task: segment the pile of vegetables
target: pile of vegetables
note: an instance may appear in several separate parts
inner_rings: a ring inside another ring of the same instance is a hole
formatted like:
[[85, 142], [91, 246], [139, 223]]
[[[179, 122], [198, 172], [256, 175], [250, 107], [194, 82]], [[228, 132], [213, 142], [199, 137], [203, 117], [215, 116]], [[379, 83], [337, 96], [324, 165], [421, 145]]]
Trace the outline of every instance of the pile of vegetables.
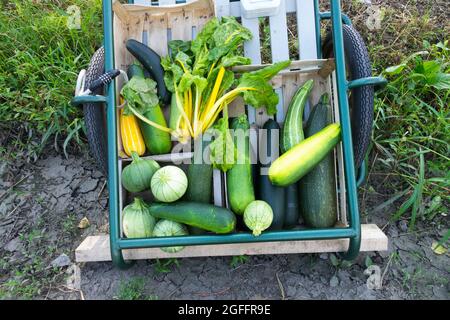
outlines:
[[[239, 74], [239, 78], [231, 68], [240, 65], [247, 65], [251, 63], [250, 59], [239, 54], [242, 44], [253, 36], [251, 32], [236, 21], [234, 17], [224, 17], [220, 19], [212, 18], [193, 41], [174, 40], [169, 42], [170, 55], [162, 58], [161, 63], [164, 70], [164, 79], [165, 85], [172, 95], [170, 127], [161, 124], [146, 118], [142, 110], [131, 106], [130, 110], [138, 117], [149, 125], [162, 131], [171, 134], [181, 142], [185, 142], [192, 138], [197, 138], [209, 128], [213, 126], [223, 110], [235, 99], [241, 95], [244, 99], [245, 103], [256, 108], [266, 107], [268, 114], [275, 114], [278, 97], [269, 82], [277, 73], [290, 65], [290, 61], [283, 61], [256, 71]], [[147, 105], [154, 105], [158, 103], [156, 94], [146, 100]], [[138, 89], [134, 86], [133, 90]]]
[[[130, 193], [150, 192], [154, 203], [148, 204], [138, 195], [123, 209], [123, 231], [130, 238], [181, 236], [205, 233], [225, 234], [236, 231], [237, 217], [241, 218], [246, 227], [257, 237], [265, 230], [278, 230], [297, 226], [300, 211], [309, 227], [330, 227], [336, 222], [335, 175], [332, 151], [340, 139], [340, 125], [331, 123], [330, 110], [326, 94], [313, 110], [304, 133], [303, 118], [304, 109], [314, 85], [312, 79], [299, 88], [290, 103], [280, 138], [281, 156], [259, 167], [268, 169], [268, 175], [258, 177], [258, 184], [254, 185], [254, 168], [250, 161], [249, 122], [245, 114], [229, 120], [228, 113], [231, 102], [241, 95], [246, 104], [256, 108], [265, 107], [269, 115], [275, 114], [278, 97], [269, 82], [276, 74], [290, 65], [290, 61], [281, 62], [250, 72], [236, 73], [232, 67], [250, 64], [250, 60], [240, 54], [243, 42], [251, 38], [252, 34], [232, 17], [210, 20], [193, 41], [174, 40], [169, 43], [170, 55], [160, 58], [149, 48], [134, 40], [127, 41], [127, 48], [147, 70], [134, 63], [128, 70], [130, 80], [120, 91], [126, 102], [120, 114], [120, 124], [125, 153], [133, 160], [122, 170], [122, 186]], [[141, 158], [147, 148], [151, 154], [169, 153], [171, 146], [170, 135], [182, 143], [197, 139], [202, 141], [201, 147], [194, 151], [195, 157], [202, 155], [206, 146], [210, 152], [210, 164], [192, 162], [185, 173], [181, 168], [171, 165], [161, 167], [155, 160]], [[226, 173], [227, 193], [230, 209], [211, 205], [212, 173], [213, 167]], [[268, 131], [267, 141], [259, 141], [270, 149], [271, 137], [275, 130], [282, 130], [276, 121], [270, 120], [262, 127]], [[205, 146], [201, 138], [210, 128], [214, 129], [214, 140]], [[165, 120], [161, 107], [170, 102], [170, 121]], [[184, 247], [165, 247], [160, 250], [173, 253], [180, 251]], [[244, 148], [238, 148], [238, 140], [244, 136]]]

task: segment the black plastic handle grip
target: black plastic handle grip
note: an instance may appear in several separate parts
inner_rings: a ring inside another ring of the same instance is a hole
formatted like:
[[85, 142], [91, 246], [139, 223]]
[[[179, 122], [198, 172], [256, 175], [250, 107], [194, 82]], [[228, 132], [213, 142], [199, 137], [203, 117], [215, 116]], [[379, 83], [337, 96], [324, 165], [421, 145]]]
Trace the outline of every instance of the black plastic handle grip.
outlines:
[[113, 79], [120, 75], [120, 70], [116, 69], [114, 69], [100, 76], [97, 80], [93, 81], [89, 88], [90, 91], [93, 92], [101, 87], [106, 85], [110, 83]]

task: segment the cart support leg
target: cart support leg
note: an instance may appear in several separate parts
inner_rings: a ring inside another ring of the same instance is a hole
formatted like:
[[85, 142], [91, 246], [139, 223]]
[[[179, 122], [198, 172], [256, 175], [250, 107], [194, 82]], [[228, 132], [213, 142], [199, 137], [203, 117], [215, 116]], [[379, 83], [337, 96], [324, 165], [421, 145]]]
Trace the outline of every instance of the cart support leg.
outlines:
[[[122, 269], [126, 269], [133, 264], [130, 262], [125, 262], [118, 241], [120, 234], [118, 190], [118, 170], [117, 131], [116, 112], [115, 89], [115, 80], [107, 88], [107, 130], [108, 152], [108, 178], [109, 200], [110, 241], [111, 257], [114, 265]], [[103, 0], [104, 29], [105, 63], [105, 71], [114, 69], [113, 23], [112, 0]]]
[[355, 176], [354, 158], [353, 154], [351, 129], [349, 108], [347, 92], [347, 86], [345, 62], [343, 38], [341, 6], [340, 0], [331, 0], [331, 12], [332, 30], [334, 53], [336, 64], [337, 85], [342, 134], [346, 183], [348, 196], [349, 218], [350, 227], [355, 231], [355, 236], [350, 239], [350, 244], [347, 253], [340, 255], [345, 259], [350, 260], [355, 258], [359, 253], [361, 237], [361, 230], [357, 194], [357, 190]]

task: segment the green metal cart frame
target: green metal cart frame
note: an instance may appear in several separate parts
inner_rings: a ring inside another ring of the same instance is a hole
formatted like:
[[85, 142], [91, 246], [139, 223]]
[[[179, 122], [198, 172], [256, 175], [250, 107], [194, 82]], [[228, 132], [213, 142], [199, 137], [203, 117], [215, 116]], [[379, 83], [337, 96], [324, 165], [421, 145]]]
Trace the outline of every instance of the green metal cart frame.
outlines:
[[[339, 115], [342, 129], [343, 153], [348, 212], [348, 227], [336, 228], [265, 232], [260, 237], [255, 237], [250, 233], [243, 232], [226, 235], [202, 235], [158, 238], [132, 239], [122, 238], [120, 233], [119, 198], [120, 187], [119, 180], [118, 163], [116, 99], [116, 85], [114, 81], [107, 88], [105, 96], [90, 96], [80, 97], [84, 102], [106, 103], [107, 113], [108, 164], [109, 170], [108, 180], [109, 196], [109, 233], [111, 256], [114, 265], [120, 268], [126, 268], [132, 265], [132, 261], [125, 261], [122, 253], [124, 249], [151, 248], [169, 246], [183, 246], [246, 243], [303, 240], [349, 239], [348, 251], [342, 254], [342, 258], [350, 260], [355, 258], [359, 254], [361, 238], [361, 229], [357, 193], [357, 185], [364, 177], [365, 171], [359, 172], [358, 182], [354, 166], [351, 128], [348, 97], [348, 90], [361, 86], [385, 84], [386, 80], [380, 77], [369, 77], [347, 82], [343, 42], [343, 24], [351, 24], [350, 19], [341, 12], [341, 0], [330, 0], [331, 6], [331, 12], [319, 12], [319, 0], [312, 0], [314, 4], [315, 16], [315, 26], [317, 46], [317, 56], [321, 58], [320, 22], [325, 19], [331, 19], [333, 40], [337, 89], [337, 96], [339, 107]], [[114, 0], [103, 0], [103, 18], [104, 32], [105, 66], [106, 71], [114, 69], [113, 1]], [[181, 4], [186, 1], [176, 1]]]

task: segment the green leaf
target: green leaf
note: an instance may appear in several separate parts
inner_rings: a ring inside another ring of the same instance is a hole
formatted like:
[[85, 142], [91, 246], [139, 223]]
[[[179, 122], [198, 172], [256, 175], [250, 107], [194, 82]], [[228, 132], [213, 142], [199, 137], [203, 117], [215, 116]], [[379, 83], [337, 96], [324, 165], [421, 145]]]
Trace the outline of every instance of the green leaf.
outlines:
[[190, 56], [192, 56], [191, 47], [191, 41], [176, 40], [173, 40], [169, 41], [168, 46], [171, 51], [171, 55], [172, 59], [175, 59], [176, 55], [180, 52], [182, 52]]
[[402, 72], [407, 65], [405, 64], [399, 64], [401, 65], [392, 66], [385, 69], [384, 72], [390, 75], [396, 75]]
[[201, 31], [192, 42], [191, 45], [191, 49], [193, 53], [197, 56], [203, 48], [207, 45], [208, 41], [211, 41], [212, 37], [212, 36], [218, 27], [219, 25], [219, 21], [217, 18], [213, 18], [207, 22]]
[[228, 55], [224, 57], [223, 57], [221, 65], [226, 68], [228, 67], [232, 67], [238, 65], [246, 65], [251, 64], [251, 59], [246, 57], [240, 56]]
[[213, 167], [222, 171], [226, 172], [233, 167], [236, 162], [237, 154], [233, 139], [229, 129], [227, 107], [224, 107], [224, 114], [223, 118], [219, 119], [214, 127], [209, 131], [217, 137], [214, 140], [210, 145], [210, 159]]
[[278, 95], [274, 91], [271, 85], [261, 76], [250, 73], [246, 73], [240, 79], [238, 87], [246, 87], [253, 88], [253, 90], [249, 90], [244, 92], [243, 97], [246, 104], [250, 105], [255, 108], [266, 107], [267, 112], [270, 116], [276, 113], [276, 107], [279, 101]]
[[438, 90], [450, 90], [450, 74], [440, 73], [436, 76], [436, 81], [431, 85]]
[[446, 248], [442, 245], [437, 242], [433, 242], [431, 247], [434, 253], [438, 255], [446, 254], [447, 252], [447, 248]]
[[[134, 108], [140, 113], [143, 114], [153, 107], [159, 105], [159, 100], [157, 94], [156, 86], [156, 82], [151, 79], [137, 76], [132, 78], [129, 82], [124, 85], [121, 91], [121, 94], [127, 102], [127, 104], [132, 106]], [[130, 113], [125, 106], [125, 115]]]
[[267, 81], [271, 79], [277, 74], [284, 69], [285, 69], [290, 66], [291, 62], [290, 60], [285, 60], [287, 61], [282, 61], [265, 67], [261, 69], [251, 72], [250, 73], [250, 74], [260, 76], [266, 80]]
[[188, 90], [194, 83], [200, 92], [203, 91], [207, 84], [207, 80], [204, 78], [199, 76], [193, 75], [189, 73], [184, 73], [179, 83], [178, 88], [179, 92], [182, 93]]

